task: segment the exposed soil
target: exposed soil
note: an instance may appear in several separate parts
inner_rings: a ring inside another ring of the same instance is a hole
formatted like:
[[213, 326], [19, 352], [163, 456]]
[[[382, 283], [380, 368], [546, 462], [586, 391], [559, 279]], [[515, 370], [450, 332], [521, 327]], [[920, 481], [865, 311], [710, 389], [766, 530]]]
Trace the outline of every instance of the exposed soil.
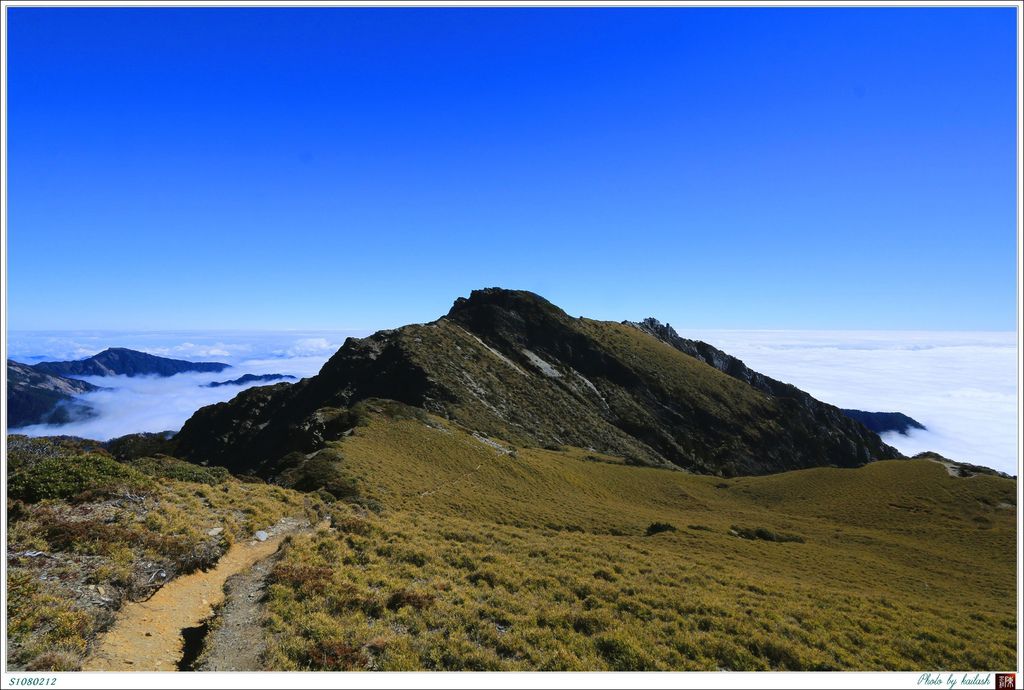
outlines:
[[[260, 661], [264, 644], [260, 632], [261, 616], [261, 603], [267, 578], [278, 556], [275, 554], [254, 564], [251, 568], [228, 578], [225, 587], [226, 600], [213, 621], [199, 660], [193, 669], [204, 671], [263, 671]], [[193, 668], [181, 668], [188, 671]]]
[[264, 541], [253, 540], [234, 544], [212, 569], [178, 577], [160, 589], [149, 600], [126, 604], [119, 613], [113, 627], [99, 640], [95, 652], [84, 662], [83, 671], [172, 671], [188, 667], [190, 660], [185, 658], [185, 638], [189, 637], [189, 655], [194, 657], [201, 646], [205, 631], [201, 629], [225, 597], [225, 582], [233, 576], [246, 571], [275, 553], [286, 535], [309, 526], [293, 518], [285, 518], [267, 531], [269, 537]]

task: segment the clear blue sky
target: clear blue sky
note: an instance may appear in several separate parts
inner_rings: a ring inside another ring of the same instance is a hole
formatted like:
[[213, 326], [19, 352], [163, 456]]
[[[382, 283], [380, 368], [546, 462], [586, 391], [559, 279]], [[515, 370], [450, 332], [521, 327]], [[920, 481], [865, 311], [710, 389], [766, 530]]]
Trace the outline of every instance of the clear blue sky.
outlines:
[[694, 9], [14, 9], [9, 10], [9, 157], [8, 310], [11, 329], [131, 328], [377, 328], [433, 319], [473, 288], [495, 285], [535, 290], [575, 314], [620, 320], [654, 315], [683, 328], [1006, 329], [1015, 328], [1015, 9]]

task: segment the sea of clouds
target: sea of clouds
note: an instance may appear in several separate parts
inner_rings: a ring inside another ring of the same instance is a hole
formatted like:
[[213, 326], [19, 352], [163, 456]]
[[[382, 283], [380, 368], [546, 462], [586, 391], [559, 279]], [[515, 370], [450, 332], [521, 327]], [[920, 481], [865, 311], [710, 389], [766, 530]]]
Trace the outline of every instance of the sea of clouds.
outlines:
[[11, 332], [8, 339], [8, 358], [28, 364], [44, 361], [78, 359], [93, 355], [109, 347], [125, 347], [165, 357], [195, 361], [213, 361], [231, 364], [222, 372], [184, 373], [168, 377], [144, 376], [80, 377], [104, 389], [78, 396], [80, 400], [94, 409], [97, 415], [63, 425], [36, 425], [19, 428], [14, 432], [36, 436], [62, 434], [104, 440], [135, 432], [177, 431], [196, 410], [203, 406], [229, 400], [245, 389], [261, 383], [206, 388], [207, 383], [236, 379], [245, 374], [282, 374], [302, 378], [314, 375], [349, 336], [362, 336], [367, 332], [332, 331], [269, 333], [248, 332], [224, 333], [171, 332], [159, 333], [95, 332]]
[[[819, 399], [844, 408], [904, 412], [928, 427], [927, 431], [885, 434], [883, 440], [908, 455], [930, 449], [952, 458], [1017, 474], [1017, 350], [1014, 332], [839, 332], [679, 330], [682, 336], [704, 340], [744, 360], [751, 368], [802, 388]], [[103, 440], [133, 432], [176, 430], [201, 406], [231, 399], [246, 386], [205, 387], [201, 384], [237, 378], [244, 374], [287, 374], [301, 378], [315, 374], [348, 336], [363, 336], [367, 332], [329, 332], [237, 333], [13, 332], [8, 335], [9, 358], [30, 364], [41, 361], [84, 358], [109, 347], [127, 347], [163, 356], [198, 361], [220, 361], [233, 365], [222, 373], [182, 374], [170, 377], [92, 377], [85, 379], [107, 389], [80, 396], [100, 413], [95, 417], [59, 427], [39, 425], [16, 430], [33, 435], [68, 434]]]

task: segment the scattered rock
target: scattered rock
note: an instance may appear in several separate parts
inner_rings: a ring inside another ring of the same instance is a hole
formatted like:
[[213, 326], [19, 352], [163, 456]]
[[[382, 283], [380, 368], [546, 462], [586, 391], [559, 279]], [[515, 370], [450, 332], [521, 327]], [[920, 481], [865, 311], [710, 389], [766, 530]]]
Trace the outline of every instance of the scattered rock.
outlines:
[[207, 530], [207, 535], [212, 537], [220, 535], [224, 531], [224, 527], [215, 527]]
[[259, 541], [265, 541], [269, 538], [269, 534], [265, 531], [261, 530], [255, 533], [255, 538]]

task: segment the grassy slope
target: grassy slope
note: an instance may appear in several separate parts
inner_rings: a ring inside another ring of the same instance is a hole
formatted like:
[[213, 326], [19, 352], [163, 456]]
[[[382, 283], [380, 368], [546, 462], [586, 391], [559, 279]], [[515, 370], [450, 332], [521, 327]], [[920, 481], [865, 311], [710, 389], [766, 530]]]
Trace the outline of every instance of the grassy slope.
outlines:
[[[236, 538], [244, 538], [286, 516], [313, 518], [322, 505], [316, 497], [275, 486], [242, 483], [224, 473], [171, 459], [145, 459], [129, 464], [117, 462], [103, 452], [74, 442], [8, 437], [9, 464], [8, 487], [8, 662], [14, 669], [45, 670], [76, 670], [98, 633], [110, 624], [123, 601], [148, 597], [156, 587], [178, 575], [213, 564]], [[206, 532], [217, 526], [224, 531], [213, 537]]]
[[[599, 413], [605, 404], [637, 428], [658, 428], [662, 424], [618, 386], [601, 386], [604, 395], [594, 392], [581, 377], [565, 369], [557, 382], [538, 374], [526, 364], [511, 364], [457, 324], [446, 318], [427, 325], [406, 327], [402, 332], [410, 357], [425, 369], [472, 391], [464, 403], [453, 407], [453, 416], [464, 425], [519, 442], [529, 442], [529, 437], [522, 434], [520, 424], [549, 439], [593, 438], [634, 457], [655, 464], [665, 462], [651, 454], [651, 449], [606, 421]], [[573, 327], [597, 343], [601, 350], [618, 359], [656, 390], [661, 391], [677, 405], [676, 412], [692, 417], [696, 413], [746, 429], [756, 429], [755, 423], [770, 424], [774, 416], [770, 397], [637, 330], [617, 323], [580, 319], [572, 321]], [[721, 423], [704, 425], [710, 430]], [[725, 444], [727, 433], [719, 440]]]
[[[356, 481], [367, 505], [381, 504], [379, 514], [335, 503], [337, 530], [295, 539], [274, 572], [268, 600], [269, 668], [358, 669], [920, 669], [1007, 668], [1015, 666], [1015, 539], [1015, 483], [995, 477], [951, 478], [940, 464], [928, 461], [879, 462], [856, 470], [827, 468], [730, 480], [627, 465], [577, 448], [562, 452], [521, 448], [508, 455], [442, 420], [387, 419], [374, 414], [369, 425], [336, 446], [344, 456], [344, 472]], [[733, 527], [798, 535], [803, 544], [746, 539], [729, 533]], [[678, 530], [644, 536], [653, 522], [668, 522]]]

